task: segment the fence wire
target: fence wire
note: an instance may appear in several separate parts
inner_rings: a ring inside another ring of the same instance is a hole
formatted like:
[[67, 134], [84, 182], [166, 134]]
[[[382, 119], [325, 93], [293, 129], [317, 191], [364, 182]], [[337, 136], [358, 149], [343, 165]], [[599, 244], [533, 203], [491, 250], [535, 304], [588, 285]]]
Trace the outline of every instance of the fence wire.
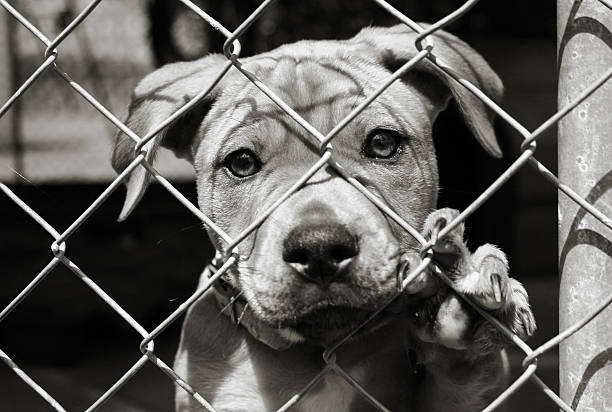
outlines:
[[[433, 263], [428, 253], [436, 240], [423, 238], [419, 232], [346, 172], [332, 158], [333, 150], [332, 141], [339, 132], [396, 80], [421, 60], [428, 59], [437, 70], [454, 79], [476, 96], [522, 136], [521, 154], [483, 193], [437, 234], [439, 239], [463, 222], [481, 206], [526, 164], [530, 164], [545, 178], [608, 228], [612, 230], [612, 220], [563, 183], [535, 157], [537, 139], [604, 84], [612, 75], [612, 67], [573, 101], [552, 116], [531, 132], [468, 81], [457, 76], [436, 54], [435, 42], [431, 35], [467, 13], [479, 0], [470, 0], [447, 16], [425, 29], [384, 0], [371, 0], [418, 34], [414, 44], [420, 52], [394, 73], [325, 136], [297, 113], [258, 78], [241, 67], [239, 37], [277, 0], [265, 0], [235, 31], [230, 31], [203, 10], [189, 0], [178, 0], [227, 39], [223, 48], [227, 62], [209, 87], [201, 92], [153, 130], [145, 136], [139, 136], [131, 130], [81, 85], [73, 80], [60, 66], [62, 43], [102, 1], [92, 0], [56, 38], [50, 39], [6, 0], [0, 0], [0, 4], [41, 42], [47, 47], [39, 65], [0, 109], [1, 118], [46, 71], [53, 71], [101, 114], [135, 142], [138, 155], [129, 165], [68, 228], [61, 232], [54, 228], [2, 183], [0, 190], [50, 234], [55, 239], [51, 245], [53, 257], [40, 272], [0, 313], [0, 323], [25, 299], [56, 266], [63, 264], [94, 292], [143, 338], [139, 346], [143, 356], [86, 410], [91, 412], [101, 406], [148, 363], [154, 364], [169, 377], [171, 381], [186, 391], [206, 410], [215, 411], [212, 405], [154, 352], [154, 340], [171, 324], [183, 315], [193, 303], [207, 291], [238, 260], [233, 249], [262, 224], [283, 201], [298, 190], [321, 168], [330, 166], [419, 242], [424, 256], [423, 262], [404, 278], [401, 284], [402, 290]], [[146, 144], [157, 136], [159, 132], [192, 108], [209, 93], [231, 67], [235, 67], [314, 138], [321, 148], [320, 159], [285, 193], [267, 210], [237, 236], [232, 238], [188, 200], [145, 159]], [[226, 243], [227, 255], [219, 256], [220, 262], [212, 277], [152, 331], [148, 331], [117, 303], [67, 256], [69, 239], [124, 180], [138, 167], [145, 167], [155, 179]], [[563, 411], [574, 411], [536, 375], [538, 357], [550, 350], [580, 329], [612, 303], [611, 294], [582, 320], [537, 348], [533, 349], [492, 316], [465, 297], [466, 301], [524, 352], [523, 373], [483, 410], [491, 411], [503, 403], [530, 379]], [[384, 406], [336, 363], [336, 351], [355, 333], [366, 324], [367, 320], [323, 354], [326, 366], [303, 388], [289, 398], [279, 411], [287, 410], [297, 403], [321, 378], [332, 372], [343, 379], [376, 409], [386, 411]], [[57, 401], [13, 361], [10, 356], [0, 349], [0, 359], [56, 411], [66, 410]], [[440, 277], [452, 287], [452, 283], [440, 272]], [[599, 0], [607, 8], [610, 2]]]

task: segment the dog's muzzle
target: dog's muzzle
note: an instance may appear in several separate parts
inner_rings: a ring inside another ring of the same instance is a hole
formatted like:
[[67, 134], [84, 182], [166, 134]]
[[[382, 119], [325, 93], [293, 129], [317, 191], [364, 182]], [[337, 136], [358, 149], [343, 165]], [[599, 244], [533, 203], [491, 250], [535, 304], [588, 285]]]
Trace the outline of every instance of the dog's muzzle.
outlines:
[[[238, 327], [242, 326], [246, 328], [250, 335], [259, 341], [276, 350], [281, 351], [287, 349], [295, 343], [293, 340], [287, 338], [285, 334], [281, 330], [275, 329], [255, 317], [252, 310], [248, 310], [248, 301], [244, 298], [243, 293], [222, 277], [220, 277], [213, 283], [213, 289], [216, 300], [222, 313], [229, 317], [232, 322]], [[220, 254], [218, 252], [215, 257], [206, 267], [204, 271], [204, 276], [209, 279], [220, 269], [219, 258]]]
[[[257, 318], [252, 310], [248, 310], [249, 303], [244, 296], [243, 292], [222, 277], [218, 277], [213, 286], [214, 293], [221, 312], [227, 316], [238, 327], [245, 327], [251, 336], [270, 347], [280, 351], [287, 349], [295, 344], [297, 340], [290, 338], [293, 333], [289, 328], [275, 328]], [[308, 259], [304, 258], [300, 264], [307, 267], [299, 266], [296, 270], [303, 276], [310, 276], [308, 265], [322, 265], [316, 259], [331, 259], [321, 251], [311, 252], [297, 251], [305, 245], [302, 241], [286, 246], [288, 253], [312, 253]], [[398, 289], [396, 297], [401, 295], [402, 281], [415, 267], [414, 252], [403, 256], [399, 261], [397, 269], [397, 281]], [[205, 269], [205, 278], [211, 278], [221, 266], [219, 252]], [[319, 276], [308, 279], [316, 283], [329, 283], [330, 279], [338, 276], [342, 268], [332, 267], [326, 278]], [[340, 251], [334, 258], [340, 267], [343, 261], [349, 260], [358, 253], [353, 249]], [[403, 305], [395, 298], [386, 304], [384, 310], [394, 313], [399, 313]], [[332, 232], [333, 236], [329, 237], [330, 241], [342, 239], [343, 247], [349, 247], [350, 242], [357, 242], [353, 239], [347, 241], [346, 234]], [[292, 256], [285, 259], [296, 258]]]

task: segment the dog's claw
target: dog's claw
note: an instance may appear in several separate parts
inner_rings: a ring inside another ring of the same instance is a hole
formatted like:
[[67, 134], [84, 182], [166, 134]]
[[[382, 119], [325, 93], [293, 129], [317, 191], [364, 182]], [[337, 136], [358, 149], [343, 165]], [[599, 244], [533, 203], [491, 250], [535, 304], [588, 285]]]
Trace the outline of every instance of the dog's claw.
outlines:
[[502, 302], [501, 281], [501, 277], [498, 273], [495, 273], [491, 274], [491, 280], [493, 292], [494, 293], [495, 303], [499, 304], [503, 303]]
[[535, 320], [532, 313], [529, 309], [522, 308], [518, 310], [518, 315], [521, 321], [523, 333], [519, 333], [519, 335], [523, 340], [533, 335], [536, 329]]

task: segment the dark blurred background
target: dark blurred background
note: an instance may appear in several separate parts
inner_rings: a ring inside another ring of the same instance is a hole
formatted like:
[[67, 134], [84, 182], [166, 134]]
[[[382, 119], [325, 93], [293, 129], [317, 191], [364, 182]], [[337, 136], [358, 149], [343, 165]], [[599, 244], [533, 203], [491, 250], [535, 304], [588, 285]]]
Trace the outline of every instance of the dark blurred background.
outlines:
[[[146, 328], [152, 330], [195, 290], [197, 277], [213, 252], [199, 221], [162, 188], [154, 184], [134, 213], [123, 223], [116, 223], [124, 190], [120, 189], [68, 240], [66, 255]], [[0, 121], [0, 179], [61, 233], [83, 212], [115, 176], [109, 161], [114, 127], [53, 73], [48, 71]], [[139, 358], [139, 336], [69, 270], [60, 265], [0, 325], [0, 347], [68, 409], [85, 409]], [[155, 67], [172, 61], [193, 59], [209, 52], [220, 52], [224, 40], [177, 0], [106, 0], [61, 44], [59, 65], [119, 117], [124, 115], [130, 94], [139, 79]], [[513, 2], [482, 2], [448, 28], [483, 54], [504, 81], [506, 92], [502, 107], [531, 131], [555, 112], [556, 102], [555, 2], [518, 0]], [[536, 346], [557, 333], [557, 277], [556, 190], [527, 165], [467, 221], [471, 248], [485, 242], [497, 244], [508, 254], [514, 276], [527, 286], [540, 329], [531, 342]], [[304, 38], [349, 38], [366, 25], [392, 25], [398, 22], [369, 0], [296, 1], [277, 1], [241, 39], [245, 56]], [[501, 120], [497, 121], [498, 136], [505, 153], [503, 160], [490, 159], [468, 133], [459, 114], [452, 107], [440, 116], [434, 131], [441, 172], [441, 205], [464, 209], [520, 154], [521, 136]], [[0, 194], [0, 308], [4, 308], [50, 261], [52, 238], [4, 195]], [[0, 7], [0, 100], [1, 104], [41, 64], [44, 47]], [[165, 411], [172, 409], [173, 386], [168, 378], [154, 366], [146, 366], [102, 410]], [[10, 2], [49, 37], [57, 35], [86, 4], [86, 0], [17, 0]], [[6, 367], [0, 366], [0, 411], [45, 411], [51, 409]], [[259, 4], [255, 1], [195, 1], [230, 30], [236, 28]], [[464, 3], [456, 0], [401, 1], [390, 2], [416, 21], [435, 22]], [[165, 153], [158, 169], [195, 203], [195, 193], [190, 166]], [[551, 402], [528, 384], [511, 399], [511, 409], [555, 410]], [[170, 364], [178, 339], [180, 320], [156, 339], [156, 353]], [[555, 172], [556, 148], [554, 130], [539, 141], [537, 158]], [[538, 373], [553, 389], [557, 387], [557, 360], [554, 352], [540, 359]], [[520, 373], [520, 353], [512, 351], [514, 374]]]

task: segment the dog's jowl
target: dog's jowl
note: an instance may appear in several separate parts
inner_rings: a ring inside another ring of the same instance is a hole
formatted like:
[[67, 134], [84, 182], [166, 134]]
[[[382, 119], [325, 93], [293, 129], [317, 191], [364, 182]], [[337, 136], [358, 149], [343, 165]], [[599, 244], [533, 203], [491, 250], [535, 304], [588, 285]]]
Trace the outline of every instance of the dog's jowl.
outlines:
[[[434, 257], [453, 282], [453, 289], [428, 269], [398, 296], [398, 270], [408, 264], [419, 264], [419, 243], [354, 186], [356, 181], [426, 237], [458, 215], [453, 209], [436, 210], [438, 179], [431, 127], [437, 116], [453, 98], [475, 137], [492, 156], [501, 156], [493, 131], [491, 111], [476, 97], [425, 59], [396, 81], [333, 138], [330, 161], [284, 201], [236, 249], [237, 263], [187, 311], [174, 370], [218, 411], [275, 411], [302, 389], [326, 366], [321, 353], [359, 328], [333, 355], [336, 363], [387, 409], [402, 411], [470, 411], [483, 407], [503, 389], [507, 366], [503, 350], [507, 340], [462, 300], [454, 289], [470, 297], [523, 338], [533, 333], [535, 326], [525, 291], [516, 280], [509, 278], [505, 254], [490, 244], [470, 253], [465, 245], [462, 224], [433, 246]], [[321, 156], [319, 142], [233, 67], [196, 107], [145, 146], [147, 161], [152, 162], [160, 144], [192, 162], [195, 169], [199, 208], [231, 237], [235, 237], [257, 219], [314, 166]], [[242, 68], [256, 76], [321, 134], [329, 132], [396, 70], [416, 55], [415, 34], [402, 26], [367, 29], [346, 41], [302, 41], [242, 60]], [[135, 90], [126, 124], [142, 138], [212, 82], [228, 60], [223, 55], [210, 55], [197, 61], [167, 65], [146, 77]], [[433, 35], [435, 61], [477, 86], [493, 100], [501, 99], [502, 83], [481, 56], [463, 42], [444, 31]], [[359, 411], [373, 408], [343, 377], [331, 370], [308, 391], [293, 408], [300, 411]], [[139, 201], [151, 177], [139, 166], [127, 180], [127, 198], [120, 218], [126, 218]], [[119, 172], [135, 159], [134, 144], [126, 135], [118, 134], [112, 163]], [[204, 410], [198, 401], [178, 387], [175, 402], [178, 411]], [[221, 255], [228, 252], [224, 241], [213, 229], [208, 234]], [[203, 272], [200, 282], [205, 285], [215, 265]], [[387, 309], [371, 317], [383, 305]]]

